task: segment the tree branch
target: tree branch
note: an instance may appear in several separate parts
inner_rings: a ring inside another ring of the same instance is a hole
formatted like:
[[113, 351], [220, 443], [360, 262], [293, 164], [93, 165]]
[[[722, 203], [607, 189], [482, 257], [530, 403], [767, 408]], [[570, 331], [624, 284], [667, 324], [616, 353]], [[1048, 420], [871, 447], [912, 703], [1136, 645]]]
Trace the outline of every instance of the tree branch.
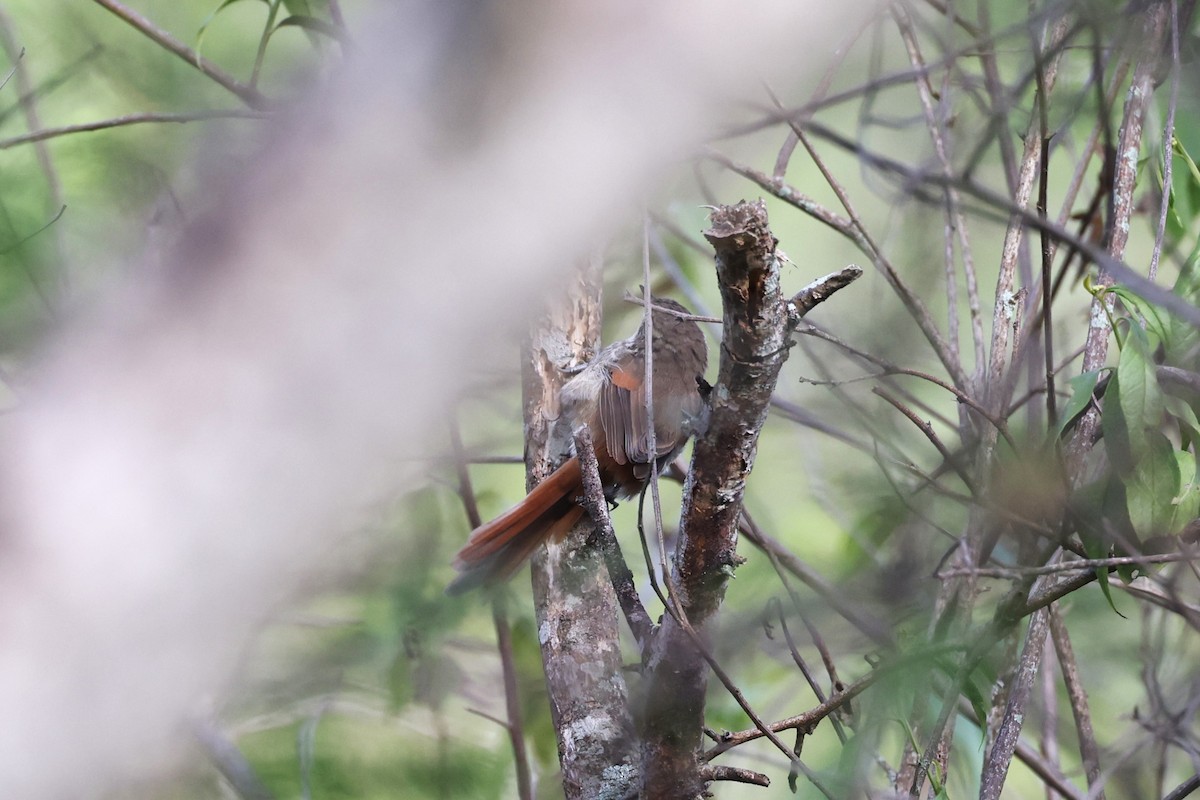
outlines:
[[[588, 541], [594, 528], [590, 519], [583, 519], [562, 543], [549, 543], [533, 555], [532, 565], [535, 611], [553, 723], [557, 737], [563, 787], [567, 800], [588, 800], [609, 792], [620, 796], [633, 777], [635, 744], [620, 650], [616, 598], [599, 552]], [[535, 323], [523, 365], [523, 384], [528, 481], [531, 486], [550, 474], [570, 452], [571, 432], [566, 424], [559, 425], [558, 393], [564, 381], [559, 359], [566, 345], [574, 361], [586, 362], [598, 344], [600, 329], [600, 270], [597, 262], [581, 268], [566, 294]]]
[[601, 481], [593, 443], [588, 428], [582, 426], [575, 431], [576, 454], [580, 460], [584, 491], [583, 504], [595, 527], [595, 533], [618, 601], [628, 624], [639, 646], [639, 652], [644, 654], [649, 647], [655, 628], [638, 595], [631, 572], [622, 556], [612, 525]]
[[[696, 441], [691, 471], [684, 487], [684, 514], [673, 566], [673, 584], [680, 594], [674, 600], [686, 616], [686, 624], [701, 634], [721, 603], [729, 577], [742, 559], [736, 553], [738, 524], [746, 478], [754, 462], [757, 439], [766, 418], [772, 392], [787, 354], [788, 314], [780, 283], [775, 239], [768, 227], [765, 203], [758, 201], [714, 208], [705, 236], [716, 251], [716, 269], [724, 307], [724, 331], [718, 381], [712, 392], [712, 414], [707, 432]], [[698, 766], [708, 672], [705, 660], [680, 621], [667, 617], [647, 661], [646, 696], [642, 727], [643, 797], [668, 798], [697, 795], [704, 789]]]

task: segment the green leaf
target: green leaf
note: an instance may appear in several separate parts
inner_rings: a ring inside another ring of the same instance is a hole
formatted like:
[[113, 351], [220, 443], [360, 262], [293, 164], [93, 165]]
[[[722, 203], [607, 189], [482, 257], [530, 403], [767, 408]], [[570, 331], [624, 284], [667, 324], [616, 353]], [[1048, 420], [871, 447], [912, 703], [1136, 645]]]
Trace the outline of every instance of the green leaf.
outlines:
[[1200, 419], [1191, 405], [1179, 397], [1167, 395], [1165, 397], [1167, 415], [1177, 425], [1182, 450], [1191, 449], [1200, 453]]
[[[1127, 519], [1125, 487], [1113, 474], [1076, 489], [1070, 501], [1071, 513], [1078, 522], [1080, 538], [1088, 558], [1097, 559], [1107, 558], [1111, 554], [1112, 544], [1119, 529], [1126, 536], [1134, 535]], [[1096, 574], [1100, 588], [1108, 603], [1115, 613], [1124, 617], [1116, 606], [1111, 591], [1107, 568], [1096, 568]]]
[[1168, 533], [1177, 534], [1190, 522], [1200, 516], [1200, 487], [1196, 486], [1197, 471], [1196, 458], [1192, 454], [1177, 450], [1174, 453], [1180, 475], [1180, 488], [1178, 494], [1171, 500], [1174, 507]]
[[978, 719], [985, 720], [988, 718], [988, 704], [984, 693], [974, 681], [969, 678], [962, 685], [963, 693], [972, 707]]
[[[1143, 323], [1145, 330], [1154, 335], [1158, 341], [1165, 341], [1168, 335], [1170, 317], [1164, 314], [1158, 306], [1147, 301], [1126, 287], [1116, 285], [1109, 288], [1107, 292], [1120, 298], [1125, 305], [1136, 317], [1136, 321]], [[1154, 349], [1147, 345], [1147, 350]]]
[[1177, 140], [1173, 140], [1172, 184], [1164, 187], [1164, 176], [1161, 164], [1156, 165], [1156, 176], [1159, 187], [1167, 197], [1167, 234], [1172, 242], [1178, 242], [1188, 235], [1193, 220], [1200, 205], [1200, 186], [1193, 172], [1194, 164]]
[[1157, 380], [1154, 363], [1150, 359], [1149, 342], [1134, 328], [1127, 340], [1127, 344], [1122, 350], [1117, 367], [1122, 383], [1121, 403], [1131, 423], [1136, 420], [1143, 426], [1156, 427], [1161, 423], [1164, 404]]
[[313, 16], [299, 15], [293, 15], [281, 21], [276, 27], [275, 32], [286, 26], [293, 27], [299, 27], [310, 32], [320, 34], [347, 45], [349, 41], [346, 32], [342, 29], [326, 21]]
[[1092, 398], [1092, 394], [1100, 376], [1108, 368], [1103, 368], [1083, 373], [1072, 378], [1068, 382], [1071, 388], [1071, 397], [1061, 412], [1056, 431], [1056, 436], [1060, 438], [1068, 424], [1082, 413], [1087, 407]]
[[1125, 477], [1132, 473], [1135, 463], [1129, 430], [1129, 424], [1118, 398], [1121, 388], [1120, 372], [1113, 374], [1107, 386], [1101, 422], [1102, 434], [1106, 452], [1115, 471], [1120, 476]]
[[[1182, 159], [1187, 167], [1186, 171], [1173, 170], [1172, 190], [1186, 194], [1193, 209], [1200, 207], [1200, 169], [1178, 139], [1172, 139], [1173, 152]], [[1190, 217], [1185, 221], [1190, 222]]]
[[1177, 507], [1176, 503], [1181, 491], [1181, 471], [1175, 450], [1169, 440], [1158, 430], [1148, 430], [1145, 440], [1147, 449], [1138, 461], [1132, 474], [1126, 482], [1126, 502], [1130, 521], [1141, 541], [1153, 536], [1169, 534]]
[[[198, 30], [194, 49], [195, 49], [197, 60], [201, 57], [201, 52], [205, 36], [209, 27], [215, 19], [218, 14], [226, 8], [242, 0], [223, 0], [214, 11], [209, 14], [202, 23]], [[267, 3], [269, 0], [259, 0], [259, 2]]]
[[[1095, 570], [1100, 588], [1111, 609], [1119, 616], [1126, 618], [1116, 606], [1111, 590], [1107, 568], [1099, 567]], [[1085, 536], [1082, 540], [1085, 552], [1090, 559], [1100, 559], [1109, 557], [1109, 551], [1107, 547], [1100, 544], [1098, 537], [1093, 536], [1089, 537]]]
[[312, 16], [317, 14], [319, 10], [326, 10], [328, 6], [328, 0], [283, 0], [283, 4], [288, 13], [294, 15], [305, 15]]
[[1194, 362], [1197, 352], [1200, 348], [1200, 328], [1190, 322], [1171, 316], [1168, 325], [1167, 335], [1164, 341], [1164, 362], [1170, 365], [1188, 364]]

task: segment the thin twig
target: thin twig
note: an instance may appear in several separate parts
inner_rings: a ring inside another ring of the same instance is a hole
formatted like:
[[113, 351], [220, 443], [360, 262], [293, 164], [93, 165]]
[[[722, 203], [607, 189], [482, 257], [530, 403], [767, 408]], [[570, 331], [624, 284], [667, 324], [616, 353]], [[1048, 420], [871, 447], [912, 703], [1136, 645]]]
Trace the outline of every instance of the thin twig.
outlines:
[[806, 332], [817, 337], [830, 342], [860, 358], [880, 367], [885, 371], [877, 375], [906, 375], [930, 382], [952, 393], [959, 402], [968, 406], [977, 412], [995, 428], [1015, 450], [1016, 444], [1008, 430], [1005, 420], [999, 416], [992, 413], [981, 404], [959, 388], [928, 373], [899, 366], [879, 357], [854, 347], [829, 333], [813, 328]]
[[595, 526], [595, 531], [619, 604], [643, 656], [647, 653], [655, 628], [638, 595], [632, 574], [621, 554], [612, 525], [600, 477], [594, 446], [587, 426], [580, 426], [575, 432], [576, 454], [580, 461], [584, 492], [583, 503]]
[[117, 0], [93, 0], [160, 46], [177, 56], [232, 93], [252, 108], [262, 110], [269, 104], [268, 99], [256, 89], [240, 82], [167, 32], [163, 30], [146, 18]]
[[[1039, 674], [1041, 686], [1041, 711], [1040, 750], [1047, 762], [1059, 767], [1061, 760], [1058, 729], [1060, 721], [1058, 695], [1053, 666], [1056, 661], [1053, 642], [1046, 639], [1043, 643], [1043, 667]], [[1052, 786], [1045, 786], [1046, 800], [1061, 800], [1061, 796]]]
[[[19, 97], [18, 101], [24, 115], [28, 130], [34, 131], [42, 128], [36, 95], [23, 57], [24, 51], [17, 45], [12, 22], [4, 8], [0, 6], [0, 36], [13, 67]], [[36, 156], [47, 185], [50, 209], [62, 209], [66, 207], [61, 179], [49, 150], [45, 145], [38, 143], [35, 148]], [[70, 290], [70, 273], [65, 269], [66, 260], [65, 249], [61, 228], [55, 228], [52, 234], [57, 262], [63, 266], [56, 275], [60, 289], [65, 294]], [[52, 313], [56, 313], [58, 304], [43, 294], [43, 298]], [[37, 287], [40, 294], [43, 289]]]
[[889, 647], [894, 645], [891, 629], [884, 621], [857, 607], [814, 569], [810, 567], [780, 542], [768, 534], [743, 513], [739, 526], [739, 533], [764, 552], [828, 603], [832, 609], [880, 647]]
[[1183, 800], [1200, 788], [1200, 774], [1192, 776], [1180, 784], [1168, 794], [1164, 796], [1163, 800]]
[[494, 597], [492, 604], [493, 624], [497, 637], [497, 648], [500, 658], [505, 695], [505, 704], [508, 723], [505, 727], [512, 747], [516, 773], [518, 796], [521, 800], [532, 800], [533, 792], [528, 755], [523, 732], [523, 714], [512, 642], [511, 627], [505, 606], [505, 599], [502, 593]]
[[[946, 223], [945, 238], [947, 287], [948, 329], [947, 338], [951, 347], [958, 349], [956, 272], [954, 266], [954, 233], [957, 235], [966, 283], [976, 369], [976, 382], [981, 378], [984, 361], [984, 339], [975, 266], [960, 195], [955, 186], [947, 185], [945, 190], [946, 204]], [[908, 52], [911, 65], [919, 71], [915, 83], [936, 157], [944, 173], [950, 177], [954, 172], [945, 133], [945, 127], [935, 108], [934, 93], [910, 18], [903, 4], [893, 4], [890, 8]], [[943, 96], [941, 102], [949, 102]]]
[[[838, 198], [853, 225], [854, 240], [880, 271], [897, 294], [955, 383], [965, 389], [969, 384], [961, 363], [942, 335], [927, 308], [914, 291], [901, 279], [899, 274], [869, 233], [844, 188], [817, 152], [806, 134], [795, 121], [789, 119], [788, 123], [832, 190]], [[773, 97], [777, 109], [783, 110], [782, 104]]]
[[[509, 737], [513, 754], [520, 800], [533, 800], [532, 785], [528, 756], [523, 733], [523, 717], [510, 628], [503, 594], [498, 594], [492, 598], [493, 625], [495, 629], [504, 685], [507, 722], [502, 723]], [[478, 528], [482, 521], [466, 462], [463, 456], [465, 452], [458, 423], [454, 420], [448, 428], [458, 482], [458, 490], [469, 523], [473, 529]]]
[[[717, 744], [704, 753], [703, 758], [710, 761], [717, 756], [739, 745], [767, 736], [774, 742], [779, 741], [773, 734], [790, 729], [812, 729], [821, 721], [847, 704], [879, 679], [888, 670], [879, 667], [848, 685], [840, 692], [818, 706], [802, 714], [750, 729], [723, 734]], [[784, 747], [791, 757], [791, 749]]]
[[756, 785], [769, 788], [770, 782], [769, 776], [746, 769], [722, 765], [706, 765], [701, 768], [701, 777], [707, 781], [728, 781]]
[[953, 568], [937, 572], [934, 577], [943, 578], [970, 576], [1001, 579], [1012, 579], [1025, 577], [1046, 575], [1083, 570], [1105, 569], [1121, 566], [1138, 566], [1146, 564], [1174, 563], [1194, 560], [1200, 557], [1200, 552], [1181, 552], [1177, 553], [1154, 554], [1091, 559], [1079, 559], [1032, 567], [985, 568], [981, 567]]
[[[1085, 800], [1084, 793], [1072, 784], [1057, 766], [1046, 761], [1039, 752], [1024, 741], [1018, 741], [1015, 754], [1022, 762], [1047, 785], [1069, 800]], [[959, 698], [959, 714], [977, 727], [982, 728], [982, 724], [965, 698]]]
[[[827, 698], [812, 674], [806, 662], [800, 653], [792, 636], [781, 604], [777, 597], [772, 599], [768, 607], [774, 609], [778, 617], [790, 653], [794, 662], [813, 691], [818, 703], [824, 703]], [[822, 643], [821, 648], [826, 659], [827, 672], [829, 670], [836, 692], [840, 683], [836, 676], [836, 672], [832, 668], [832, 660], [828, 657], [828, 652]], [[835, 715], [830, 718], [839, 739], [843, 744], [848, 740], [838, 717]], [[802, 619], [809, 628], [810, 632], [816, 633], [810, 621], [802, 615]]]
[[[1052, 298], [1052, 266], [1054, 251], [1053, 239], [1042, 229], [1039, 233], [1041, 254], [1042, 308], [1041, 326], [1043, 333], [1043, 356], [1045, 373], [1047, 424], [1052, 430], [1057, 421], [1057, 399], [1054, 387], [1054, 360]], [[1031, 32], [1031, 48], [1034, 54], [1037, 85], [1036, 97], [1038, 129], [1040, 147], [1038, 184], [1037, 213], [1043, 217], [1048, 216], [1050, 134], [1048, 120], [1048, 90], [1041, 47], [1037, 36]]]
[[205, 110], [181, 113], [159, 112], [141, 112], [93, 122], [38, 129], [24, 134], [0, 140], [0, 150], [77, 133], [91, 132], [132, 125], [150, 123], [185, 123], [218, 119], [240, 118], [245, 119], [262, 119], [267, 116], [264, 112], [240, 109], [228, 110]]
[[[1050, 630], [1073, 714], [1082, 761], [1089, 788], [1095, 790], [1100, 783], [1100, 773], [1099, 750], [1095, 736], [1086, 692], [1082, 684], [1077, 662], [1067, 629], [1056, 606], [1049, 606]], [[1104, 800], [1104, 793], [1101, 789], [1095, 796], [1097, 800]]]
[[[1117, 280], [1147, 300], [1177, 315], [1183, 320], [1200, 325], [1200, 309], [1164, 287], [1159, 286], [1128, 266], [1119, 258], [1052, 221], [1040, 217], [1035, 213], [1014, 203], [1002, 194], [984, 185], [969, 179], [955, 176], [951, 181], [965, 193], [987, 204], [977, 212], [993, 215], [997, 212], [1018, 216], [1027, 226], [1039, 230], [1044, 229], [1062, 243], [1066, 243], [1075, 248]], [[862, 162], [902, 179], [916, 195], [915, 187], [925, 184], [936, 188], [949, 180], [937, 172], [926, 172], [863, 146], [832, 128], [814, 120], [806, 120], [805, 129], [845, 150], [856, 154]]]
[[818, 305], [827, 300], [836, 292], [846, 287], [864, 274], [862, 268], [852, 264], [834, 273], [828, 274], [808, 284], [793, 296], [787, 303], [791, 327], [795, 328], [799, 321]]
[[951, 467], [963, 482], [973, 497], [979, 494], [974, 481], [956, 457], [949, 451], [933, 429], [930, 423], [922, 419], [902, 402], [878, 387], [873, 387], [871, 391], [893, 406], [912, 422], [926, 437], [934, 446], [942, 456], [945, 463]]
[[781, 178], [775, 178], [751, 167], [733, 161], [710, 147], [706, 152], [707, 157], [735, 173], [749, 180], [765, 191], [821, 222], [835, 231], [857, 243], [862, 240], [851, 219], [837, 214], [806, 194], [783, 182]]
[[1148, 275], [1151, 280], [1155, 280], [1162, 250], [1169, 208], [1169, 200], [1172, 192], [1175, 118], [1177, 108], [1181, 70], [1179, 44], [1179, 17], [1177, 0], [1170, 0], [1171, 79], [1167, 113], [1163, 134], [1163, 169], [1159, 216]]
[[[1005, 236], [997, 282], [992, 327], [992, 343], [988, 365], [988, 391], [996, 394], [1001, 391], [1008, 368], [1010, 325], [1015, 312], [1016, 294], [1015, 274], [1025, 231], [1026, 217], [1014, 214], [1010, 220]], [[1036, 115], [1030, 121], [1025, 136], [1025, 146], [1016, 177], [1013, 205], [1023, 211], [1027, 210], [1042, 154], [1042, 138], [1039, 134], [1039, 121]], [[1056, 53], [1047, 61], [1038, 63], [1044, 68], [1036, 70], [1039, 95], [1044, 98], [1052, 91], [1056, 81], [1060, 46], [1068, 30], [1068, 20], [1063, 16], [1054, 26], [1048, 45]], [[1007, 398], [1000, 396], [988, 397], [988, 405], [995, 410], [1007, 404]], [[991, 447], [985, 438], [985, 451]], [[982, 456], [986, 461], [989, 455], [986, 451]]]

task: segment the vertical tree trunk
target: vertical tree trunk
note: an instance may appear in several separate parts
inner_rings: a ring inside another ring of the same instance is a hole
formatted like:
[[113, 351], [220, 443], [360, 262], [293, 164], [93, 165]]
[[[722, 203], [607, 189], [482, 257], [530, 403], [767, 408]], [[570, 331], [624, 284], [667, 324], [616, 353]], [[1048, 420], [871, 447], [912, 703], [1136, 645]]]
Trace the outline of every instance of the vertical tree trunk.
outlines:
[[[633, 782], [635, 742], [621, 660], [616, 599], [600, 554], [585, 543], [593, 525], [586, 517], [563, 542], [549, 545], [533, 556], [532, 575], [538, 633], [559, 752], [566, 800], [624, 795], [619, 788]], [[581, 269], [561, 300], [550, 305], [545, 316], [534, 324], [523, 364], [523, 381], [527, 474], [530, 489], [548, 475], [570, 454], [571, 430], [559, 413], [558, 393], [564, 381], [562, 367], [586, 362], [597, 350], [599, 341], [601, 280], [597, 264]]]
[[692, 798], [705, 790], [698, 760], [709, 665], [693, 640], [715, 614], [724, 596], [726, 583], [740, 560], [735, 549], [746, 479], [755, 460], [756, 445], [778, 375], [787, 354], [788, 310], [780, 287], [774, 237], [767, 226], [766, 206], [759, 201], [719, 207], [712, 213], [712, 227], [704, 234], [716, 251], [716, 269], [725, 312], [719, 376], [711, 395], [712, 411], [709, 429], [696, 443], [692, 465], [684, 490], [684, 514], [673, 566], [674, 601], [683, 613], [679, 620], [667, 614], [647, 660], [642, 732], [643, 798]]

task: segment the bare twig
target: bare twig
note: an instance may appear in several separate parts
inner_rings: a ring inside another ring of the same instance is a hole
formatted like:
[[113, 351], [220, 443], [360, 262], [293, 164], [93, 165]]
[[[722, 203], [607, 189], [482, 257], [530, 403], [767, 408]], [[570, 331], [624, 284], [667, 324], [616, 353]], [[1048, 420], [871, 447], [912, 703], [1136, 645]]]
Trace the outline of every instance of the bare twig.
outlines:
[[1163, 134], [1162, 188], [1159, 215], [1148, 275], [1151, 280], [1155, 279], [1163, 246], [1172, 188], [1175, 118], [1178, 102], [1180, 77], [1179, 22], [1178, 0], [1169, 0], [1170, 10], [1169, 30], [1170, 36], [1171, 76], [1170, 91]]
[[[523, 717], [511, 637], [511, 629], [504, 604], [504, 595], [496, 595], [492, 601], [493, 626], [496, 634], [504, 687], [507, 722], [503, 723], [512, 747], [517, 780], [518, 796], [521, 800], [532, 800], [532, 786], [529, 763], [524, 737]], [[469, 523], [473, 529], [481, 525], [482, 521], [466, 462], [463, 456], [465, 450], [458, 425], [456, 420], [450, 426], [450, 437], [458, 481], [458, 490]]]
[[888, 647], [894, 644], [889, 626], [884, 621], [873, 616], [867, 610], [858, 608], [815, 570], [806, 564], [786, 547], [757, 526], [748, 515], [743, 514], [740, 523], [740, 532], [746, 539], [769, 555], [773, 563], [777, 563], [824, 599], [831, 608], [880, 647]]
[[834, 294], [862, 276], [863, 270], [856, 265], [850, 265], [837, 272], [829, 274], [810, 283], [793, 296], [787, 303], [790, 325], [794, 328], [807, 313]]
[[[1057, 767], [1061, 761], [1058, 735], [1059, 717], [1059, 708], [1057, 686], [1053, 666], [1057, 661], [1052, 642], [1044, 641], [1043, 668], [1040, 672], [1041, 694], [1041, 711], [1040, 750], [1047, 762]], [[1061, 800], [1061, 796], [1052, 786], [1045, 786], [1046, 800]]]
[[[854, 240], [880, 271], [897, 294], [955, 383], [965, 389], [969, 384], [959, 359], [939, 330], [926, 306], [917, 295], [900, 277], [898, 272], [867, 230], [844, 188], [832, 173], [812, 144], [808, 136], [794, 120], [788, 120], [789, 125], [816, 165], [846, 211], [853, 226]], [[783, 107], [777, 98], [772, 98], [778, 110], [782, 111]]]
[[733, 161], [717, 151], [710, 148], [706, 153], [709, 158], [733, 172], [744, 177], [773, 196], [791, 205], [853, 241], [859, 241], [860, 236], [850, 219], [837, 214], [806, 194], [783, 182], [782, 178], [776, 178], [753, 168]]
[[256, 89], [240, 82], [137, 12], [129, 8], [117, 0], [92, 0], [103, 7], [163, 48], [174, 54], [235, 95], [250, 107], [256, 109], [264, 109], [268, 104], [267, 98]]
[[240, 118], [247, 119], [262, 119], [266, 117], [265, 113], [259, 111], [238, 109], [228, 110], [205, 110], [181, 113], [155, 112], [136, 113], [99, 121], [32, 130], [28, 133], [0, 140], [0, 150], [68, 135], [79, 133], [91, 132], [132, 125], [151, 123], [185, 123], [218, 119]]
[[[847, 704], [875, 682], [884, 670], [878, 668], [850, 684], [822, 704], [802, 714], [790, 717], [768, 724], [764, 727], [773, 733], [793, 729], [812, 729], [816, 724]], [[747, 742], [761, 738], [767, 734], [760, 727], [721, 735], [719, 743], [704, 753], [704, 760], [711, 760], [722, 753]]]
[[1006, 579], [1045, 575], [1082, 570], [1105, 569], [1120, 566], [1133, 566], [1191, 561], [1200, 557], [1197, 552], [1179, 552], [1090, 559], [1082, 559], [1063, 561], [1035, 567], [973, 568], [952, 568], [938, 571], [935, 576], [941, 578], [960, 577], [968, 575], [987, 578]]
[[[1002, 388], [1008, 364], [1010, 325], [1016, 311], [1016, 294], [1015, 273], [1025, 229], [1025, 219], [1015, 214], [1010, 221], [1005, 235], [996, 290], [992, 329], [992, 344], [989, 358], [988, 375], [989, 406], [994, 409], [1007, 405], [1007, 397], [995, 396]], [[1035, 115], [1031, 120], [1025, 135], [1025, 147], [1017, 175], [1013, 204], [1022, 211], [1028, 207], [1034, 181], [1042, 155], [1042, 138], [1039, 134], [1039, 118]], [[1067, 32], [1068, 22], [1065, 17], [1059, 19], [1051, 33], [1048, 45], [1056, 53], [1037, 71], [1040, 96], [1044, 98], [1053, 88], [1056, 81], [1059, 47]], [[990, 458], [990, 442], [985, 438], [984, 459]]]
[[1016, 445], [1003, 418], [991, 412], [967, 393], [955, 386], [931, 374], [917, 370], [901, 367], [872, 354], [852, 346], [830, 333], [813, 328], [805, 332], [830, 342], [860, 358], [882, 368], [884, 372], [880, 375], [906, 375], [930, 382], [944, 389], [954, 395], [958, 402], [968, 406], [978, 413], [996, 429], [1015, 450]]
[[1170, 792], [1164, 796], [1163, 800], [1183, 800], [1200, 788], [1200, 774], [1192, 776], [1177, 786]]
[[[1058, 767], [1048, 762], [1032, 747], [1027, 742], [1018, 741], [1015, 754], [1025, 765], [1047, 785], [1069, 800], [1085, 800], [1084, 793], [1074, 786]], [[978, 727], [982, 727], [982, 724], [965, 698], [960, 698], [959, 711], [962, 716]]]
[[960, 459], [950, 452], [934, 431], [931, 424], [927, 421], [922, 419], [903, 403], [878, 387], [873, 387], [872, 392], [879, 396], [898, 410], [914, 424], [929, 440], [943, 457], [945, 463], [953, 469], [973, 496], [978, 495], [978, 490], [974, 481], [963, 466], [959, 463]]
[[1089, 787], [1093, 790], [1095, 800], [1104, 800], [1105, 795], [1102, 789], [1096, 791], [1100, 781], [1100, 771], [1099, 750], [1093, 728], [1087, 695], [1082, 683], [1073, 649], [1067, 629], [1056, 606], [1049, 606], [1050, 630], [1070, 702], [1075, 723], [1082, 761]]
[[[807, 663], [799, 652], [791, 633], [781, 603], [774, 597], [769, 605], [775, 609], [790, 653], [795, 664], [805, 678], [819, 703], [823, 703], [828, 699], [808, 667]], [[836, 672], [832, 657], [815, 627], [802, 611], [796, 595], [776, 561], [775, 566], [792, 597], [796, 609], [820, 653], [829, 675], [834, 692], [840, 691], [842, 686]], [[839, 739], [844, 745], [847, 738], [840, 720], [836, 715], [830, 718]]]
[[[956, 272], [953, 255], [954, 251], [953, 238], [957, 234], [967, 290], [977, 382], [982, 375], [984, 360], [984, 339], [976, 274], [966, 221], [959, 192], [954, 186], [947, 184], [946, 189], [945, 269], [947, 278], [948, 340], [951, 347], [958, 348]], [[934, 90], [930, 82], [911, 20], [903, 4], [894, 4], [889, 8], [898, 25], [912, 65], [919, 73], [915, 81], [926, 123], [939, 164], [947, 177], [955, 174], [945, 133], [945, 126], [935, 107]]]
[[642, 654], [646, 653], [656, 626], [647, 613], [638, 595], [632, 574], [621, 555], [608, 511], [607, 504], [599, 474], [599, 469], [590, 433], [585, 425], [575, 431], [576, 454], [580, 460], [584, 491], [583, 503], [596, 528], [596, 532], [617, 599]]
[[770, 782], [769, 776], [746, 769], [722, 765], [706, 765], [700, 769], [701, 778], [710, 781], [729, 781], [756, 785], [769, 788]]
[[[987, 204], [980, 212], [993, 215], [998, 211], [1018, 216], [1030, 228], [1047, 231], [1061, 243], [1067, 243], [1129, 288], [1151, 302], [1189, 322], [1200, 325], [1200, 310], [1179, 296], [1149, 280], [1112, 254], [1075, 234], [1055, 222], [1042, 218], [1028, 209], [1017, 205], [1002, 194], [984, 185], [968, 179], [956, 177], [951, 181], [963, 192]], [[876, 151], [870, 150], [832, 128], [814, 120], [806, 120], [806, 129], [848, 151], [853, 152], [864, 162], [885, 173], [897, 176], [912, 188], [924, 185], [938, 187], [948, 180], [938, 173], [925, 172]]]
[[[0, 39], [12, 64], [19, 97], [19, 104], [25, 117], [27, 127], [31, 132], [42, 128], [36, 96], [23, 56], [23, 50], [17, 46], [12, 20], [5, 9], [0, 6]], [[46, 181], [49, 198], [48, 209], [63, 209], [65, 205], [61, 179], [49, 150], [45, 145], [39, 143], [35, 149], [38, 162]], [[60, 229], [54, 228], [53, 239], [57, 261], [65, 267], [65, 249]], [[61, 268], [56, 276], [62, 291], [70, 289], [70, 274]], [[43, 299], [47, 301], [47, 306], [53, 313], [58, 305], [57, 297], [53, 303], [43, 292]], [[44, 291], [38, 286], [39, 294]]]

